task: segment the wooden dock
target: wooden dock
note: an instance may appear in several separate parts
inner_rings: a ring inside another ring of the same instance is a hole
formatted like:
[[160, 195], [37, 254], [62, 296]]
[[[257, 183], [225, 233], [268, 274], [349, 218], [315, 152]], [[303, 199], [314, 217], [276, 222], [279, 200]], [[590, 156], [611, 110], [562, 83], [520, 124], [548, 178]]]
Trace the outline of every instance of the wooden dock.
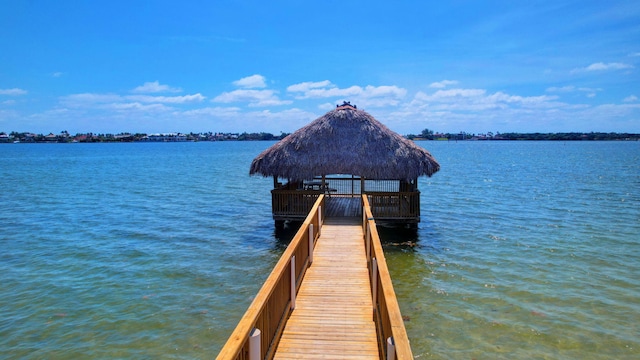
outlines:
[[217, 357], [221, 360], [298, 359], [413, 359], [409, 342], [367, 196], [359, 198], [347, 197], [326, 197], [321, 195], [258, 293]]
[[361, 221], [358, 217], [336, 218], [328, 217], [324, 224], [314, 252], [314, 259], [306, 274], [297, 296], [295, 308], [290, 316], [273, 359], [379, 359], [376, 329], [372, 313], [373, 306], [369, 275], [363, 237]]
[[362, 215], [361, 199], [360, 197], [344, 196], [333, 196], [326, 199], [325, 204], [326, 208], [325, 213], [326, 218], [341, 218], [345, 217], [350, 218], [354, 217], [359, 218], [355, 221], [359, 221]]

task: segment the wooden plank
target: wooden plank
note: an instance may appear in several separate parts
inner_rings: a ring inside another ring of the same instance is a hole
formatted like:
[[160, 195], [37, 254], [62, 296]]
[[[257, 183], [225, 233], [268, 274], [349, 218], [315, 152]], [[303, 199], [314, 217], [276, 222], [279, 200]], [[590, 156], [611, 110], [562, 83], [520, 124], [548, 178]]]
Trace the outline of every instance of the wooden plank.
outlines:
[[[296, 307], [290, 316], [275, 354], [275, 359], [379, 359], [375, 325], [373, 321], [372, 301], [362, 229], [358, 218], [337, 220], [327, 217], [314, 251], [314, 262], [308, 270], [296, 298]], [[341, 199], [335, 196], [331, 201]]]

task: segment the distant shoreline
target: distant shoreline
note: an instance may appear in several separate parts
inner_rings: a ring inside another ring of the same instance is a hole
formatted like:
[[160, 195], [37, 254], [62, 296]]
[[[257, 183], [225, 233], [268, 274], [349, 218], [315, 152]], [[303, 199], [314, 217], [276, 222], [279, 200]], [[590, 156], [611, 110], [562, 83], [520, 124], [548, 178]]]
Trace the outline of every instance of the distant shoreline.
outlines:
[[[8, 134], [0, 131], [0, 143], [102, 143], [125, 142], [190, 142], [213, 141], [275, 141], [283, 139], [289, 133], [282, 133], [278, 136], [268, 133], [191, 133], [187, 134], [179, 133], [145, 134], [141, 133], [99, 134], [87, 133], [71, 135], [66, 131], [56, 135], [51, 132], [47, 135], [30, 133], [26, 132], [22, 133], [12, 132]], [[453, 134], [431, 134], [427, 136], [411, 135], [404, 135], [407, 139], [417, 141], [640, 141], [640, 134], [632, 133], [597, 132], [583, 133], [578, 132], [560, 133], [519, 133], [473, 134], [462, 132]]]

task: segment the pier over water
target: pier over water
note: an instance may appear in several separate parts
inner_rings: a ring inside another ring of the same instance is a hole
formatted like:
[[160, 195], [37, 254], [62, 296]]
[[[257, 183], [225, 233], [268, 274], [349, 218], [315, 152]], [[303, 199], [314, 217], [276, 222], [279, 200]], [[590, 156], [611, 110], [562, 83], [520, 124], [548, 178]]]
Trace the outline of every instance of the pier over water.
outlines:
[[367, 197], [361, 196], [362, 216], [326, 216], [326, 195], [320, 195], [307, 217], [258, 293], [220, 353], [218, 359], [413, 359], [408, 339]]
[[420, 220], [420, 195], [417, 178], [424, 175], [431, 176], [441, 167], [429, 152], [389, 129], [371, 115], [346, 102], [262, 152], [252, 162], [249, 173], [273, 178], [272, 213], [276, 228], [286, 221], [304, 221], [221, 352], [219, 359], [386, 359], [413, 359], [412, 353], [376, 228], [376, 220], [415, 227]]

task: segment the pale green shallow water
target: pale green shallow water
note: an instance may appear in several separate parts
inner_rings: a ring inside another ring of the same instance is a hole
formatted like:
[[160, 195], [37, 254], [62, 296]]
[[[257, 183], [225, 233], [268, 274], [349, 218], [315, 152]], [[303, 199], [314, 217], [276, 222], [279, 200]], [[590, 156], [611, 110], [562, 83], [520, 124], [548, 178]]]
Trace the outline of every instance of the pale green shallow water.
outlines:
[[[9, 144], [0, 146], [0, 359], [155, 358], [213, 359], [277, 260], [288, 234], [275, 234], [270, 212], [271, 179], [247, 176], [249, 163], [270, 142], [230, 142], [222, 143], [140, 144]], [[441, 162], [442, 170], [431, 178], [421, 178], [422, 220], [416, 233], [383, 229], [388, 261], [416, 358], [453, 359], [635, 359], [640, 357], [640, 148], [639, 142], [420, 142]], [[413, 246], [393, 244], [410, 242]]]

